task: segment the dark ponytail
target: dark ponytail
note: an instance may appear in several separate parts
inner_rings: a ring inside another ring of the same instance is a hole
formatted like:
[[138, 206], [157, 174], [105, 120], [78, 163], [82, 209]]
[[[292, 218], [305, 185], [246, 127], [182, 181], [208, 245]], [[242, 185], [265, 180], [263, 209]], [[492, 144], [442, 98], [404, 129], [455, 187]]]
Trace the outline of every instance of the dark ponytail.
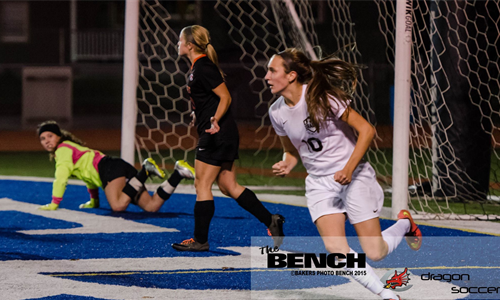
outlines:
[[352, 97], [357, 84], [357, 71], [359, 66], [346, 62], [334, 56], [329, 56], [317, 61], [308, 59], [302, 51], [292, 48], [279, 53], [282, 58], [286, 74], [294, 70], [298, 75], [297, 79], [300, 84], [308, 83], [308, 88], [306, 94], [306, 99], [311, 125], [319, 132], [321, 128], [326, 126], [327, 120], [335, 117], [329, 100], [333, 97], [333, 101], [337, 101], [339, 107], [347, 107], [349, 101]]
[[318, 61], [311, 61], [311, 67], [313, 71], [313, 76], [309, 83], [306, 96], [306, 100], [312, 125], [319, 131], [321, 127], [325, 127], [327, 120], [336, 117], [329, 100], [333, 95], [333, 101], [337, 101], [338, 107], [348, 107], [348, 101], [352, 99], [357, 83], [357, 69], [354, 65], [334, 57], [328, 57]]

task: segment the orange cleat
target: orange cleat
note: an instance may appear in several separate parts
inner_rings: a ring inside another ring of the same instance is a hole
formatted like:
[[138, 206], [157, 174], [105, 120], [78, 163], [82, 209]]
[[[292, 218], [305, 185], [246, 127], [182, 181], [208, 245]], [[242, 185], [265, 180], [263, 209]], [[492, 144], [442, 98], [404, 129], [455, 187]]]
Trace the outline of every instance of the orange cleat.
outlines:
[[207, 251], [209, 250], [209, 246], [208, 242], [206, 242], [202, 244], [196, 241], [192, 238], [185, 240], [181, 243], [176, 243], [172, 244], [172, 246], [175, 250], [182, 251], [189, 251], [194, 252]]
[[398, 215], [398, 219], [407, 219], [410, 221], [411, 225], [410, 231], [405, 235], [407, 243], [412, 250], [416, 251], [420, 249], [422, 242], [422, 234], [416, 223], [414, 222], [412, 217], [409, 211], [407, 210], [401, 210]]

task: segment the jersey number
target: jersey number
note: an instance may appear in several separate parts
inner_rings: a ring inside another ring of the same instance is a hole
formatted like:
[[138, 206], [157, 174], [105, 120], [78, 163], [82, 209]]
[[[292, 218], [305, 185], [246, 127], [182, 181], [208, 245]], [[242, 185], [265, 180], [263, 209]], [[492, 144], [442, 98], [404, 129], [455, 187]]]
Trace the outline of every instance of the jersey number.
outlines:
[[309, 138], [307, 141], [303, 140], [301, 141], [305, 143], [306, 143], [307, 146], [310, 152], [320, 152], [323, 148], [323, 146], [320, 140], [316, 138]]

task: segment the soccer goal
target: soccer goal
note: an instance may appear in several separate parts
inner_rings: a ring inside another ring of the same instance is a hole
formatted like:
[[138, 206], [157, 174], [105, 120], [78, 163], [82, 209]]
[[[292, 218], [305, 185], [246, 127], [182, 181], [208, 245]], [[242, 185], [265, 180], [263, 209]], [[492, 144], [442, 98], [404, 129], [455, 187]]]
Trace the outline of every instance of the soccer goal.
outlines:
[[[367, 66], [359, 75], [359, 83], [352, 106], [377, 128], [377, 135], [365, 158], [375, 167], [388, 200], [392, 200], [393, 216], [402, 208], [410, 207], [421, 218], [496, 219], [499, 211], [500, 185], [500, 95], [499, 42], [500, 9], [498, 1], [410, 1], [340, 1], [255, 0], [247, 1], [226, 0], [222, 1], [184, 1], [193, 5], [192, 14], [210, 18], [212, 40], [226, 73], [241, 137], [241, 156], [238, 173], [246, 176], [249, 184], [282, 185], [282, 181], [271, 176], [270, 167], [281, 158], [281, 147], [267, 116], [267, 110], [275, 99], [268, 89], [264, 80], [267, 63], [272, 55], [288, 47], [300, 47], [312, 58], [335, 52], [340, 59]], [[196, 144], [195, 130], [189, 126], [191, 111], [186, 86], [190, 63], [177, 55], [178, 32], [182, 28], [165, 1], [127, 1], [125, 49], [122, 155], [129, 162], [151, 156], [168, 169], [179, 159], [186, 159], [192, 163]], [[372, 43], [375, 51], [377, 35], [387, 58], [384, 67], [370, 63], [375, 52], [359, 50], [363, 42]], [[361, 2], [365, 2], [379, 18], [354, 22], [355, 8]], [[385, 120], [378, 107], [384, 105], [394, 107], [393, 122]], [[388, 86], [369, 83], [367, 78], [380, 80], [374, 73], [391, 78]], [[304, 169], [299, 168], [290, 177], [299, 181], [285, 183], [303, 185]], [[393, 96], [387, 91], [387, 99], [374, 99], [380, 89], [392, 90], [392, 84], [394, 88]]]

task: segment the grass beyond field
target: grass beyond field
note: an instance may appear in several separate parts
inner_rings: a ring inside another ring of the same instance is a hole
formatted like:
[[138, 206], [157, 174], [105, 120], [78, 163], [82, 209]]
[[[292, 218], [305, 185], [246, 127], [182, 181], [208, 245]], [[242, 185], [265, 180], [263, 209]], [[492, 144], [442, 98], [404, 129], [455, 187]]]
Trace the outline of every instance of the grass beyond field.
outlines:
[[[304, 196], [305, 192], [305, 185], [304, 180], [307, 174], [303, 166], [299, 163], [290, 176], [283, 178], [279, 178], [272, 175], [271, 168], [273, 164], [281, 159], [281, 150], [262, 151], [258, 153], [254, 150], [240, 150], [240, 159], [236, 161], [238, 182], [243, 185], [260, 186], [265, 188], [255, 191], [259, 193], [269, 193]], [[54, 162], [49, 160], [47, 152], [0, 152], [0, 175], [17, 176], [54, 177]], [[424, 211], [463, 214], [491, 214], [500, 215], [500, 206], [495, 203], [465, 203], [430, 199], [424, 203], [422, 200], [412, 199], [413, 207], [421, 208], [420, 204], [424, 204]], [[383, 172], [380, 168], [380, 160], [375, 160], [371, 162], [380, 175], [392, 170], [392, 166], [385, 167]], [[391, 194], [387, 192], [384, 204], [387, 208], [391, 206]], [[187, 154], [188, 163], [194, 164], [194, 151]], [[173, 168], [173, 162], [167, 160], [166, 171], [170, 173]], [[492, 154], [492, 166], [499, 166], [500, 164], [496, 156]], [[390, 161], [393, 157], [388, 149], [383, 155]], [[119, 156], [119, 151], [105, 151], [107, 155]], [[286, 188], [277, 190], [272, 188], [277, 186], [291, 187], [288, 191]], [[174, 157], [183, 157], [182, 152], [174, 152]], [[492, 167], [491, 178], [495, 178], [495, 171]], [[498, 190], [493, 190], [492, 194], [500, 194]], [[162, 181], [154, 178], [153, 182], [158, 183]], [[157, 161], [161, 161], [158, 157], [154, 157]]]

